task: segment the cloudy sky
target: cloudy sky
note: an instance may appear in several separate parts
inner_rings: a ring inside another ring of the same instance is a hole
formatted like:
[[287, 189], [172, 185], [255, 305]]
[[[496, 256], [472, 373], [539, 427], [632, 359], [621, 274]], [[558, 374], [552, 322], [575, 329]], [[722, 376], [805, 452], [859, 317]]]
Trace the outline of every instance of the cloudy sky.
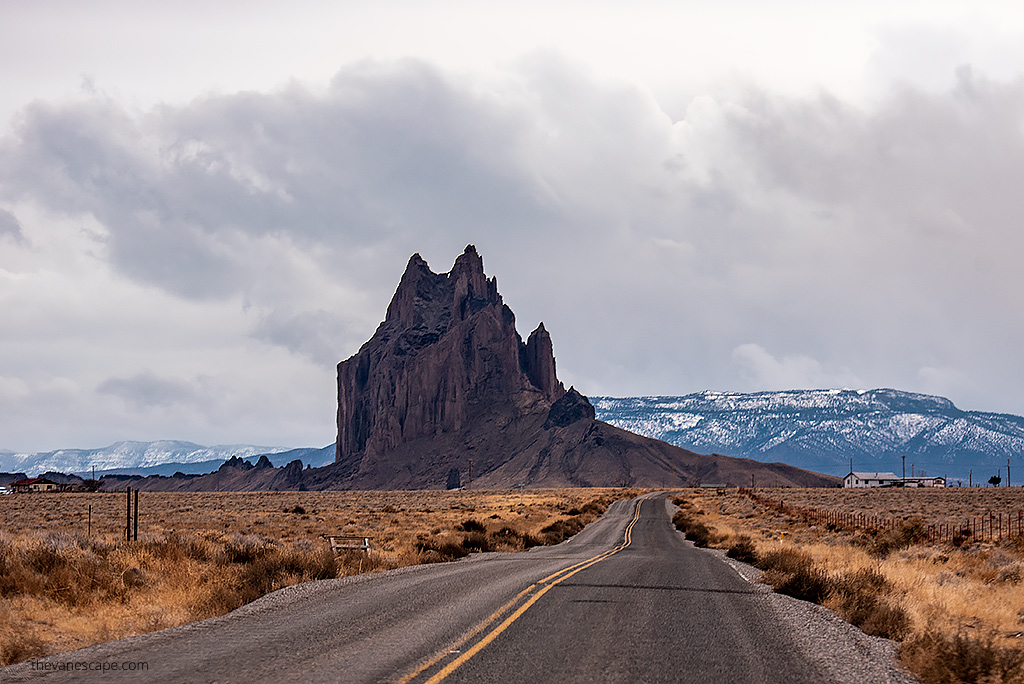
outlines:
[[476, 245], [525, 336], [541, 319], [552, 333], [560, 377], [589, 395], [683, 394], [697, 391], [891, 387], [948, 396], [962, 408], [1024, 414], [1024, 229], [1024, 14], [998, 3], [642, 2], [322, 2], [12, 2], [0, 10], [0, 449], [28, 451], [105, 445], [126, 438], [319, 447], [334, 440], [335, 363], [353, 354], [379, 323], [410, 254], [420, 252], [436, 271], [446, 271], [468, 242]]

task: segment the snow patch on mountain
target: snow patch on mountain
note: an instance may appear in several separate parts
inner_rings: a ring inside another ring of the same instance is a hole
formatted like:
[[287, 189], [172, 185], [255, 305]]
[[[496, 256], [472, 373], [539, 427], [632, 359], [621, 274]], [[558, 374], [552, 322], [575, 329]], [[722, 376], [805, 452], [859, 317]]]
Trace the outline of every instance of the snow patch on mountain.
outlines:
[[131, 468], [144, 468], [169, 463], [195, 463], [207, 461], [223, 461], [233, 457], [247, 458], [264, 454], [273, 454], [289, 451], [288, 447], [261, 446], [240, 444], [230, 445], [205, 446], [183, 441], [162, 440], [150, 442], [123, 441], [98, 449], [64, 449], [47, 452], [27, 453], [0, 452], [0, 471], [38, 473], [49, 471], [84, 474], [90, 473], [93, 467], [98, 471]]
[[861, 390], [831, 389], [746, 393], [707, 391], [684, 396], [592, 397], [598, 419], [699, 452], [724, 454], [764, 461], [781, 461], [801, 467], [842, 476], [848, 470], [850, 458], [860, 470], [889, 470], [901, 466], [903, 455], [918, 469], [930, 468], [934, 474], [965, 475], [971, 469], [995, 467], [1024, 458], [1024, 417], [960, 410], [947, 398], [888, 389]]

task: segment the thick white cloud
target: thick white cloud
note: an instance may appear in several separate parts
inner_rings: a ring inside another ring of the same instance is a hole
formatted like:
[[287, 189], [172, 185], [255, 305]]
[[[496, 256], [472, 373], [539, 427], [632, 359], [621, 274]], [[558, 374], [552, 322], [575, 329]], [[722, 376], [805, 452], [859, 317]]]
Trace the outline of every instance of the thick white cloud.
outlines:
[[[322, 89], [295, 83], [275, 89], [204, 95], [184, 104], [134, 107], [92, 88], [71, 99], [38, 100], [23, 107], [0, 143], [0, 299], [11, 325], [0, 344], [0, 447], [47, 448], [127, 438], [179, 438], [202, 442], [327, 443], [333, 434], [333, 363], [354, 353], [378, 323], [410, 253], [420, 252], [435, 270], [447, 270], [466, 243], [475, 243], [526, 333], [542, 318], [553, 336], [561, 376], [586, 393], [616, 395], [840, 385], [943, 391], [964, 407], [1024, 412], [1017, 390], [1024, 376], [1015, 356], [1024, 339], [1021, 307], [1019, 178], [1024, 177], [1024, 82], [965, 67], [947, 72], [945, 89], [898, 83], [867, 103], [822, 90], [800, 95], [749, 83], [690, 96], [675, 114], [642, 83], [606, 74], [550, 48], [507, 63], [505, 69], [468, 73], [419, 59], [364, 60], [344, 65]], [[61, 429], [41, 438], [48, 410], [62, 414]]]

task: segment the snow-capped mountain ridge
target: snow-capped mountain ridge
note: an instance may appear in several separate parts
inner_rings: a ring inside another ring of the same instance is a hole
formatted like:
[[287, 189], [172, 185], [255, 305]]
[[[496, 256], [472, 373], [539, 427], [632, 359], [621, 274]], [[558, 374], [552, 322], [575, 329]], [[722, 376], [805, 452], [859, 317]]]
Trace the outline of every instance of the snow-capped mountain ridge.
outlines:
[[763, 461], [777, 461], [832, 474], [845, 474], [851, 457], [856, 467], [863, 470], [887, 470], [901, 465], [901, 455], [936, 474], [965, 475], [975, 466], [991, 469], [1024, 458], [1024, 417], [962, 410], [945, 398], [890, 389], [842, 390], [795, 390], [749, 393], [707, 391], [679, 397], [592, 398], [598, 418], [635, 432], [661, 439], [701, 453], [715, 452]]
[[218, 445], [209, 447], [185, 441], [162, 440], [150, 442], [121, 441], [99, 449], [62, 449], [48, 452], [28, 453], [0, 452], [0, 471], [38, 473], [49, 471], [88, 473], [95, 466], [97, 471], [127, 468], [143, 468], [168, 463], [194, 463], [217, 460], [224, 461], [234, 456], [245, 458], [265, 454], [274, 454], [289, 450], [289, 447], [271, 447], [251, 445]]

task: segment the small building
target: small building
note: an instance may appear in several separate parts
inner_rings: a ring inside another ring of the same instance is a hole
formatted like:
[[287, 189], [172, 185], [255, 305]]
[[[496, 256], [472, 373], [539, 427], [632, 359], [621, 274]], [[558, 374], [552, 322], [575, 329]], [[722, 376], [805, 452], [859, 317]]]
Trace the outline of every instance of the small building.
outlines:
[[903, 486], [910, 487], [938, 487], [942, 488], [946, 487], [946, 482], [945, 478], [936, 476], [936, 477], [921, 476], [919, 477], [915, 477], [905, 478]]
[[889, 472], [851, 472], [843, 479], [843, 487], [848, 488], [871, 487], [886, 487], [899, 486], [900, 478], [893, 473]]
[[10, 484], [10, 488], [15, 492], [20, 493], [37, 492], [56, 491], [60, 491], [60, 485], [52, 481], [45, 478], [28, 478], [16, 481]]

